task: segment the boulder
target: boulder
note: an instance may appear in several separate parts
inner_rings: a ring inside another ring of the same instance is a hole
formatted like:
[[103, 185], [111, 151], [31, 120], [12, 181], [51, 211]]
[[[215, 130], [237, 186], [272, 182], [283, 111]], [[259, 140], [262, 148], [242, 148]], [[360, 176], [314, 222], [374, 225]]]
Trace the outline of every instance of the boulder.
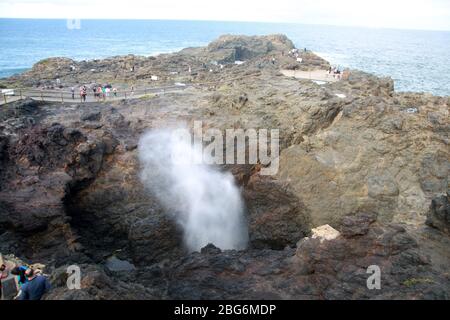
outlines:
[[216, 254], [221, 252], [220, 248], [215, 247], [213, 244], [209, 244], [202, 248], [201, 247], [201, 251], [199, 251], [203, 254]]
[[105, 265], [108, 270], [115, 272], [126, 271], [130, 271], [135, 269], [135, 266], [131, 263], [125, 260], [118, 259], [116, 256], [110, 256], [106, 261]]
[[82, 114], [80, 118], [81, 118], [82, 121], [99, 121], [101, 118], [101, 112], [97, 111], [87, 111]]
[[5, 300], [12, 300], [18, 293], [18, 288], [16, 278], [15, 276], [10, 275], [10, 276], [6, 278], [1, 280], [2, 293], [2, 297], [0, 297], [0, 299]]
[[445, 195], [439, 196], [432, 200], [429, 211], [427, 217], [426, 224], [443, 232], [450, 235], [450, 194], [448, 193]]
[[376, 214], [372, 213], [361, 213], [354, 216], [345, 216], [342, 220], [340, 229], [343, 236], [345, 237], [349, 237], [365, 235], [368, 231], [371, 224], [376, 221]]
[[310, 236], [314, 239], [318, 239], [322, 242], [323, 241], [328, 241], [333, 240], [339, 237], [340, 236], [340, 232], [333, 228], [327, 224], [327, 225], [320, 226], [316, 228], [311, 229], [312, 236]]

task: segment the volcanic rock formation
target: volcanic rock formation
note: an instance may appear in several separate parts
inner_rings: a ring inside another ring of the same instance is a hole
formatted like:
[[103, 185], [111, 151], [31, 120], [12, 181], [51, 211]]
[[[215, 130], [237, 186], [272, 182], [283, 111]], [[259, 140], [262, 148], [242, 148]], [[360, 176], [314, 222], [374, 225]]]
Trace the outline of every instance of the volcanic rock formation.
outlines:
[[[13, 255], [27, 263], [42, 263], [54, 286], [46, 299], [169, 299], [253, 298], [352, 299], [358, 298], [450, 299], [448, 214], [450, 98], [418, 93], [396, 93], [393, 81], [351, 69], [349, 79], [323, 84], [282, 76], [281, 69], [325, 69], [330, 64], [310, 52], [300, 52], [301, 63], [290, 54], [294, 44], [283, 35], [261, 37], [224, 36], [204, 48], [189, 48], [176, 53], [150, 57], [129, 56], [90, 61], [75, 61], [63, 58], [42, 60], [26, 73], [3, 80], [1, 85], [69, 87], [75, 85], [109, 82], [119, 86], [132, 83], [136, 86], [156, 85], [150, 76], [159, 75], [158, 85], [184, 82], [188, 86], [182, 91], [132, 99], [81, 104], [76, 102], [52, 103], [27, 99], [0, 107], [0, 253]], [[232, 172], [243, 198], [249, 233], [248, 249], [223, 251], [211, 244], [198, 252], [188, 253], [182, 244], [183, 232], [158, 199], [149, 194], [139, 178], [138, 141], [148, 130], [183, 125], [189, 126], [201, 119], [204, 128], [280, 129], [280, 168], [275, 176], [260, 175], [261, 165], [223, 165], [216, 169]], [[66, 286], [66, 267], [72, 264], [80, 266], [82, 274], [81, 290], [68, 290]], [[382, 275], [380, 290], [369, 290], [366, 285], [368, 266], [379, 265]], [[340, 232], [333, 239], [325, 240], [312, 236], [311, 229], [326, 224]]]

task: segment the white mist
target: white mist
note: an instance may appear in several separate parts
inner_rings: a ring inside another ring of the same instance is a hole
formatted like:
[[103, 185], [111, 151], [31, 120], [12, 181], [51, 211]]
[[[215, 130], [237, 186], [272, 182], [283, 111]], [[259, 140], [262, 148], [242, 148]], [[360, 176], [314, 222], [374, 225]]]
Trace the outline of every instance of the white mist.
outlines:
[[230, 173], [221, 172], [205, 164], [198, 164], [193, 159], [201, 159], [202, 153], [192, 146], [189, 131], [182, 129], [175, 130], [154, 130], [144, 135], [139, 142], [139, 157], [141, 165], [141, 179], [150, 192], [157, 197], [171, 217], [182, 227], [185, 246], [191, 251], [198, 251], [207, 244], [211, 243], [222, 250], [233, 249], [245, 249], [248, 241], [248, 233], [245, 221], [243, 203], [238, 187], [235, 185], [233, 177]]

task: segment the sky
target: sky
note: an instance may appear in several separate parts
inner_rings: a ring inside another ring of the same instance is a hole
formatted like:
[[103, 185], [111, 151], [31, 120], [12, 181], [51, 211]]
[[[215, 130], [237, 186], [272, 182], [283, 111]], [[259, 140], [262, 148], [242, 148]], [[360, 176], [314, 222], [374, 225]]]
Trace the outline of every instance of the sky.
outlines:
[[253, 1], [241, 0], [106, 0], [0, 0], [0, 17], [21, 18], [52, 18], [75, 19], [159, 19], [192, 20], [246, 21], [277, 22], [354, 26], [363, 26], [367, 27], [434, 30], [450, 30], [450, 0], [257, 0]]

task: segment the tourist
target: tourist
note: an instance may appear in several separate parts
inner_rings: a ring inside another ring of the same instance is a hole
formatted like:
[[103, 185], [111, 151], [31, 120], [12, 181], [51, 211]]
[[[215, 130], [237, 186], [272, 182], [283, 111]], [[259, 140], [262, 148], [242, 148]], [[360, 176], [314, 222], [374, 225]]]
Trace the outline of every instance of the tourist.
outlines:
[[114, 97], [117, 97], [117, 90], [114, 86], [113, 91]]
[[295, 48], [291, 50], [290, 53], [292, 55], [296, 57], [298, 57], [298, 49]]
[[82, 102], [85, 102], [86, 100], [87, 90], [86, 86], [82, 86], [80, 89], [80, 97]]
[[73, 87], [71, 87], [71, 92], [72, 98], [74, 101], [75, 97], [75, 88]]
[[97, 92], [96, 96], [97, 100], [100, 100], [102, 94], [102, 90], [101, 86], [98, 86], [97, 88]]
[[40, 300], [45, 293], [49, 291], [51, 286], [49, 280], [45, 276], [37, 274], [34, 270], [30, 268], [26, 271], [26, 275], [28, 282], [22, 286], [19, 295], [19, 300]]
[[86, 102], [87, 92], [87, 87], [85, 86], [83, 86], [83, 98], [84, 102]]
[[18, 276], [18, 282], [19, 286], [21, 286], [27, 282], [27, 277], [26, 279], [25, 273], [28, 268], [28, 267], [24, 265], [13, 268], [11, 271], [11, 274]]
[[331, 69], [330, 74], [334, 76], [332, 77], [335, 78], [335, 76], [337, 69], [334, 65]]
[[102, 86], [101, 88], [102, 96], [103, 100], [105, 100], [106, 96], [106, 90], [105, 86]]
[[0, 298], [2, 295], [2, 285], [1, 280], [7, 278], [8, 276], [8, 272], [6, 270], [6, 265], [2, 264], [0, 267]]

